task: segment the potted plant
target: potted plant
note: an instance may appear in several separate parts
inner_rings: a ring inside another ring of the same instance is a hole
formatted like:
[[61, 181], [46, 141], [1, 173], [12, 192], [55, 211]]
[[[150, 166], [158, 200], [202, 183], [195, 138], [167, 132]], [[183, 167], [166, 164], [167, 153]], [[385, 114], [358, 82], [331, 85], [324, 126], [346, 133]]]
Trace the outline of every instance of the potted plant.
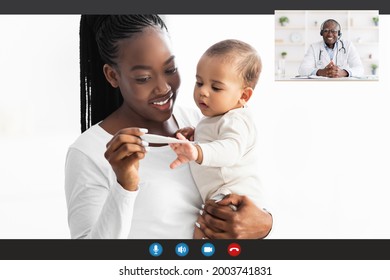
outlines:
[[279, 18], [279, 23], [282, 25], [280, 26], [285, 26], [285, 24], [289, 23], [289, 18], [285, 16], [283, 16]]
[[378, 65], [373, 63], [372, 65], [371, 63], [371, 71], [372, 75], [376, 75], [376, 71], [378, 67]]
[[287, 52], [284, 51], [282, 52], [281, 53], [282, 60], [283, 58], [284, 60], [287, 55]]
[[378, 26], [379, 18], [379, 16], [376, 16], [372, 18], [373, 23], [374, 21], [375, 26]]

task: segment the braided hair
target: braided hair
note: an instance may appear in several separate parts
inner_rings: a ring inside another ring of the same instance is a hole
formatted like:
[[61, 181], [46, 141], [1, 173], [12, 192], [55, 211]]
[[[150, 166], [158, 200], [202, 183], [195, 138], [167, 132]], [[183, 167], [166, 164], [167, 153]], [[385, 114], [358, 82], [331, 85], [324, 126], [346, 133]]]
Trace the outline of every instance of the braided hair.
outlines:
[[80, 70], [81, 132], [83, 132], [93, 125], [99, 122], [119, 108], [123, 101], [119, 88], [114, 88], [109, 84], [104, 75], [103, 70], [104, 63], [112, 66], [116, 66], [118, 53], [118, 42], [123, 39], [131, 38], [134, 34], [142, 32], [146, 27], [156, 27], [167, 31], [167, 27], [161, 18], [157, 15], [82, 15], [80, 23]]

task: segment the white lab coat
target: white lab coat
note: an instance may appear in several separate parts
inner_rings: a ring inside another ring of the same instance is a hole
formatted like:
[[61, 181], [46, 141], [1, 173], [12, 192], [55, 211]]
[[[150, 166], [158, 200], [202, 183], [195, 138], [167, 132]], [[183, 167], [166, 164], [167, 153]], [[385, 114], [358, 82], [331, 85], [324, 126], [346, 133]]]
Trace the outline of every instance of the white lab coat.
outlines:
[[[344, 40], [339, 40], [334, 51], [333, 61], [338, 67], [343, 69], [350, 73], [350, 76], [358, 77], [364, 75], [364, 69], [361, 61], [360, 56], [352, 42]], [[317, 70], [322, 69], [329, 64], [331, 60], [325, 48], [323, 40], [319, 42], [314, 43], [309, 47], [299, 68], [299, 75], [303, 76], [307, 76], [317, 72]]]

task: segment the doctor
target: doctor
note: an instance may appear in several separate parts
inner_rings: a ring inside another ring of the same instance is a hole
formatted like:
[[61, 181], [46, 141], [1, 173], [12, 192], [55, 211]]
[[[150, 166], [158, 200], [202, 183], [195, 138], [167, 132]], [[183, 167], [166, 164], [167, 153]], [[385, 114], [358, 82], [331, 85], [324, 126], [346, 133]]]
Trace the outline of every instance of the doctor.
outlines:
[[299, 68], [299, 76], [307, 76], [311, 75], [322, 76], [332, 78], [359, 76], [362, 76], [364, 71], [362, 63], [358, 52], [352, 43], [345, 40], [341, 40], [341, 34], [342, 36], [340, 25], [335, 19], [327, 19], [321, 26], [320, 34], [323, 38], [321, 42], [314, 43], [309, 47]]

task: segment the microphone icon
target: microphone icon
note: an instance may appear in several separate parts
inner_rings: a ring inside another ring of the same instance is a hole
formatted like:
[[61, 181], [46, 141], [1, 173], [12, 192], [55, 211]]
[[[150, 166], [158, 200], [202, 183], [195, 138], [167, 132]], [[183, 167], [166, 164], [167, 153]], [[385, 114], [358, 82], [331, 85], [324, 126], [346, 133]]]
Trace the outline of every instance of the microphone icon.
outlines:
[[163, 251], [163, 246], [162, 248], [161, 244], [157, 243], [152, 243], [149, 247], [149, 252], [153, 257], [157, 257], [161, 255]]
[[158, 245], [156, 243], [153, 248], [153, 251], [154, 255], [157, 255], [159, 251]]

